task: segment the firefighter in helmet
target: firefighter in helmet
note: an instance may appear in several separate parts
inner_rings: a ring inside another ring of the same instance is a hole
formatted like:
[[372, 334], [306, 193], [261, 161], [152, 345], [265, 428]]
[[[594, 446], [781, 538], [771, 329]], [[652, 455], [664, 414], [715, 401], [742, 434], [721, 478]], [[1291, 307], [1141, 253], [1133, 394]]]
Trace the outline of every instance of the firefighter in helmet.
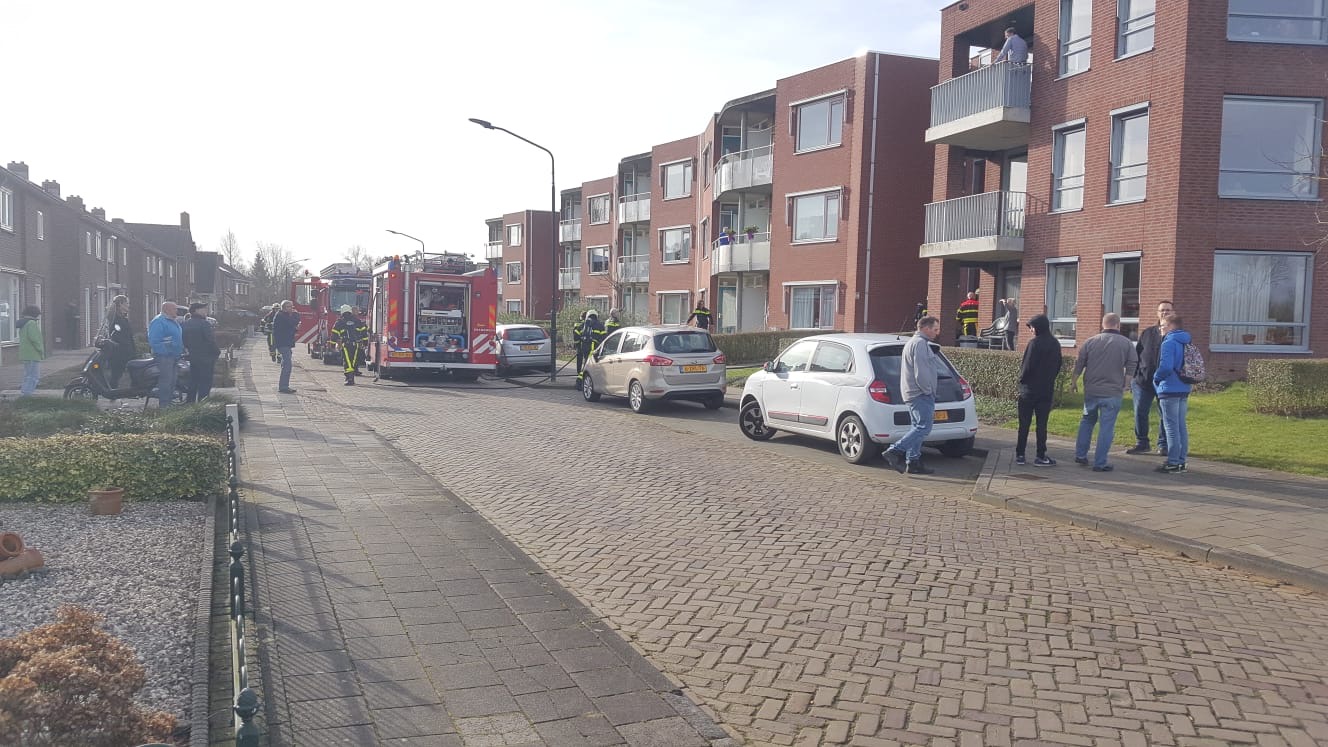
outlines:
[[980, 306], [975, 292], [969, 292], [966, 298], [959, 306], [956, 313], [956, 322], [960, 325], [960, 336], [975, 336], [977, 332], [978, 321], [980, 313]]
[[337, 341], [342, 353], [346, 380], [345, 385], [354, 385], [354, 380], [361, 363], [361, 353], [363, 345], [368, 339], [369, 331], [363, 320], [359, 319], [350, 305], [342, 305], [339, 310], [341, 315], [331, 330], [331, 336]]
[[279, 354], [275, 346], [273, 335], [273, 322], [280, 309], [279, 304], [274, 304], [269, 306], [263, 306], [264, 317], [260, 323], [259, 330], [266, 334], [267, 343], [270, 356], [273, 362], [279, 361]]
[[624, 326], [621, 320], [621, 313], [619, 309], [614, 308], [609, 311], [608, 319], [604, 322], [604, 333], [606, 337]]
[[587, 311], [582, 310], [576, 322], [573, 327], [572, 338], [573, 345], [576, 351], [576, 370], [579, 377], [584, 365], [585, 355], [581, 344], [585, 329], [585, 323], [587, 316]]
[[[578, 357], [587, 361], [594, 353], [606, 335], [604, 327], [598, 318], [598, 313], [595, 309], [591, 309], [586, 312], [586, 318], [583, 324], [578, 349]], [[578, 375], [578, 380], [585, 377], [584, 368]]]

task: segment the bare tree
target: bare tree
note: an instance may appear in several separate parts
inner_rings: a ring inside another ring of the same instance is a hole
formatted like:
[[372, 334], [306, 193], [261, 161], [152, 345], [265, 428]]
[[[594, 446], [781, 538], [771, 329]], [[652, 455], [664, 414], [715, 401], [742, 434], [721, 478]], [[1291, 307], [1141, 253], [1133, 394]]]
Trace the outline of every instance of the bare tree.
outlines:
[[237, 238], [232, 230], [229, 229], [220, 241], [219, 250], [227, 264], [241, 272], [245, 272], [245, 263], [239, 243]]
[[347, 249], [343, 255], [343, 259], [353, 265], [358, 269], [365, 271], [372, 271], [375, 261], [373, 256], [363, 246], [356, 244]]
[[289, 280], [299, 272], [300, 264], [289, 250], [279, 244], [259, 241], [257, 245], [256, 262], [261, 259], [271, 280], [270, 297], [280, 299], [284, 299], [289, 293]]

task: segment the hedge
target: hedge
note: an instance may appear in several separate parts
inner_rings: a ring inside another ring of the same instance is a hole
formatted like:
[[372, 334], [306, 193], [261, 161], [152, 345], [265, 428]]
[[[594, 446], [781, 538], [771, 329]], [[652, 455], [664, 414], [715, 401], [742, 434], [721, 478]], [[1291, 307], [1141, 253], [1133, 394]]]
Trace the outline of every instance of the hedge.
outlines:
[[[1023, 356], [1022, 352], [950, 347], [944, 347], [943, 353], [969, 383], [976, 395], [1013, 400], [1017, 398], [1019, 374]], [[1059, 404], [1061, 396], [1067, 387], [1075, 364], [1075, 357], [1063, 355], [1061, 371], [1056, 382], [1054, 401]]]
[[1262, 359], [1249, 360], [1247, 372], [1247, 391], [1249, 400], [1253, 408], [1260, 413], [1299, 417], [1328, 415], [1328, 360]]
[[142, 501], [205, 498], [222, 490], [226, 472], [226, 452], [224, 444], [216, 438], [203, 436], [151, 434], [127, 434], [123, 435], [63, 435], [46, 438], [0, 439], [0, 501], [71, 502], [85, 500], [87, 490], [105, 487], [123, 487], [126, 501]]
[[782, 331], [717, 334], [714, 337], [717, 347], [724, 352], [730, 366], [759, 365], [774, 359], [784, 348], [803, 337], [819, 334], [829, 334], [829, 330], [787, 330]]

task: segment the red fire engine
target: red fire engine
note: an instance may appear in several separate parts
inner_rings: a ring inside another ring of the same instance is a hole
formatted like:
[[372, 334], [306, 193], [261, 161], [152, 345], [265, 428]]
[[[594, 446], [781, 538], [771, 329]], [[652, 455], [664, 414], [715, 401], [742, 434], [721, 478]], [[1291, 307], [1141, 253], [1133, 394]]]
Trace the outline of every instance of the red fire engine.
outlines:
[[466, 255], [418, 253], [411, 257], [394, 257], [375, 269], [372, 280], [369, 367], [386, 380], [406, 371], [450, 372], [454, 377], [473, 380], [482, 373], [497, 371], [495, 332], [497, 315], [497, 274], [490, 266], [473, 271]]
[[338, 309], [345, 305], [353, 307], [362, 319], [367, 313], [371, 283], [371, 275], [349, 263], [335, 263], [322, 269], [319, 276], [307, 275], [293, 279], [291, 285], [291, 297], [301, 318], [297, 332], [297, 344], [304, 343], [311, 358], [321, 358], [324, 364], [332, 365], [341, 363], [340, 352], [329, 333], [340, 315]]

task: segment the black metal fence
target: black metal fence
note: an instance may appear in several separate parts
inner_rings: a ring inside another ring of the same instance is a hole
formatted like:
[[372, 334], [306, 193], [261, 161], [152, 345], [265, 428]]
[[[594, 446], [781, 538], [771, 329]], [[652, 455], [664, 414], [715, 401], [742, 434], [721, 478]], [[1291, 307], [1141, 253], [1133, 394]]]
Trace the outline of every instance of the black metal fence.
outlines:
[[229, 563], [229, 606], [232, 667], [232, 692], [236, 693], [233, 709], [236, 747], [259, 747], [261, 731], [253, 721], [260, 707], [257, 693], [248, 686], [245, 613], [246, 609], [244, 546], [239, 537], [241, 504], [238, 489], [238, 467], [237, 446], [234, 436], [236, 425], [235, 416], [227, 416], [228, 495]]

